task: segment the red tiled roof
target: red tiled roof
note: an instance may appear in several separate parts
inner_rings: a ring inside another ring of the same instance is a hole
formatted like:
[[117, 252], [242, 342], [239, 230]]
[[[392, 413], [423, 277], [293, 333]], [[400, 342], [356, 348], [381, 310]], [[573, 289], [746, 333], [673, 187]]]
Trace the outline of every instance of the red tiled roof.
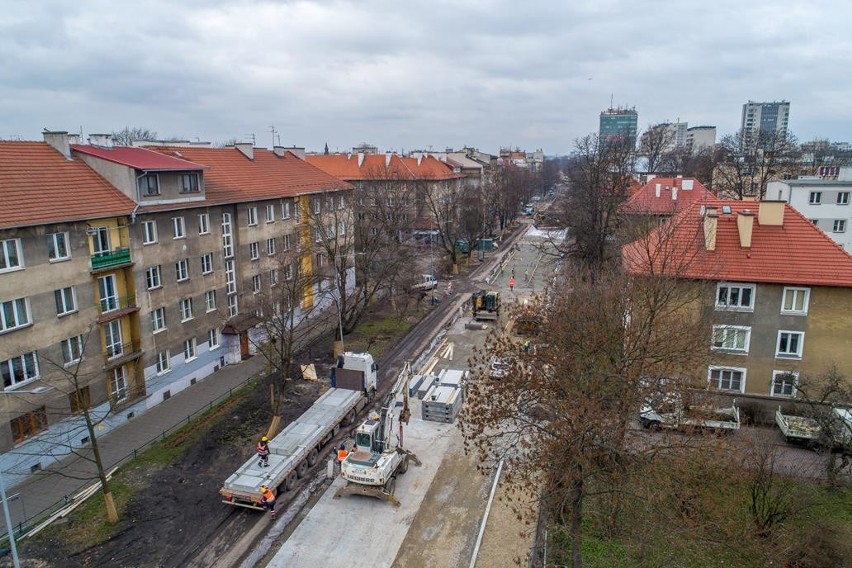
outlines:
[[[621, 214], [634, 215], [672, 215], [676, 212], [697, 201], [702, 201], [715, 196], [695, 178], [666, 178], [658, 177], [650, 180], [638, 190], [634, 192], [620, 208]], [[659, 187], [659, 196], [656, 194]]]
[[132, 147], [122, 146], [106, 147], [74, 144], [70, 147], [75, 151], [134, 168], [139, 170], [154, 171], [176, 171], [199, 170], [204, 167], [183, 159], [158, 153], [142, 147]]
[[455, 179], [462, 176], [453, 172], [451, 167], [432, 156], [426, 156], [422, 157], [419, 164], [417, 158], [409, 157], [401, 157], [396, 154], [391, 154], [389, 162], [385, 154], [360, 154], [361, 163], [359, 167], [359, 154], [314, 154], [306, 157], [309, 163], [336, 177], [349, 181], [364, 180], [399, 179], [418, 179], [441, 180]]
[[[852, 287], [852, 257], [794, 208], [784, 203], [783, 224], [779, 226], [761, 225], [758, 220], [758, 203], [745, 201], [725, 201], [710, 199], [704, 204], [694, 203], [650, 233], [647, 239], [641, 239], [625, 246], [622, 251], [622, 258], [628, 271], [634, 274], [654, 273], [689, 279], [827, 286]], [[716, 206], [718, 215], [715, 251], [706, 250], [701, 205]], [[748, 209], [754, 214], [751, 247], [741, 247], [737, 225], [737, 214]], [[723, 207], [730, 207], [730, 213], [723, 212]]]
[[281, 158], [271, 150], [253, 148], [253, 160], [248, 159], [241, 151], [233, 147], [223, 148], [211, 148], [152, 146], [151, 150], [164, 155], [178, 157], [207, 167], [204, 173], [206, 204], [228, 203], [293, 196], [324, 191], [354, 189], [350, 184], [330, 175], [288, 151]]
[[68, 160], [46, 142], [28, 142], [0, 142], [0, 228], [8, 228], [94, 219], [129, 214], [135, 208], [135, 203], [101, 177], [80, 160]]

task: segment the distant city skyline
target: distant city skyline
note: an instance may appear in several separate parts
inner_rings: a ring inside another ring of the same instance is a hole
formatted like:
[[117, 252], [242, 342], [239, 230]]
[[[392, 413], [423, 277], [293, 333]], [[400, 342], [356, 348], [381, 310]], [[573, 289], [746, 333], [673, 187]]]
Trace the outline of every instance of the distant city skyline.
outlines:
[[[663, 121], [716, 126], [718, 139], [739, 129], [745, 101], [791, 101], [790, 130], [801, 140], [852, 141], [852, 78], [845, 72], [851, 45], [846, 24], [852, 18], [852, 4], [835, 0], [818, 3], [769, 1], [746, 3], [724, 0], [710, 4], [663, 0], [641, 11], [625, 0], [561, 2], [556, 0], [485, 0], [475, 3], [435, 2], [416, 6], [387, 0], [328, 0], [236, 2], [232, 0], [173, 2], [154, 0], [131, 4], [94, 0], [83, 3], [47, 0], [5, 5], [0, 40], [0, 138], [40, 140], [42, 128], [88, 133], [110, 132], [127, 126], [151, 129], [160, 136], [220, 142], [254, 139], [258, 146], [303, 146], [310, 151], [344, 151], [365, 142], [383, 151], [474, 147], [496, 154], [500, 147], [542, 148], [548, 155], [570, 153], [575, 139], [598, 131], [599, 112], [610, 106], [632, 106], [639, 112], [638, 131]], [[674, 26], [661, 26], [661, 15]]]

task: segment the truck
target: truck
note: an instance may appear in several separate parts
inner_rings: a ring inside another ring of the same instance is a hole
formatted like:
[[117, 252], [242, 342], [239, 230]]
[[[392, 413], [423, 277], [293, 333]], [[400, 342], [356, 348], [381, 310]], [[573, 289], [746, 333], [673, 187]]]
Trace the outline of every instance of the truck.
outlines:
[[329, 389], [319, 397], [307, 411], [288, 425], [269, 441], [269, 467], [262, 467], [257, 457], [253, 455], [235, 472], [227, 478], [219, 492], [224, 503], [235, 506], [263, 510], [260, 504], [260, 487], [264, 485], [270, 488], [276, 495], [294, 489], [298, 479], [304, 477], [317, 462], [321, 451], [338, 433], [341, 426], [354, 424], [358, 413], [373, 397], [376, 391], [378, 367], [370, 353], [345, 352], [340, 356], [331, 372]]
[[736, 400], [733, 401], [731, 407], [720, 407], [715, 405], [705, 404], [693, 405], [683, 404], [678, 397], [671, 397], [656, 407], [646, 404], [640, 409], [639, 422], [645, 428], [656, 431], [662, 428], [685, 430], [698, 430], [733, 431], [740, 429], [740, 418], [739, 409], [736, 405]]
[[497, 320], [499, 316], [500, 304], [500, 299], [499, 292], [481, 290], [472, 294], [471, 299], [472, 312], [474, 319], [478, 321], [487, 320]]
[[431, 274], [422, 274], [419, 282], [413, 285], [411, 289], [415, 291], [424, 292], [432, 291], [437, 287], [438, 283], [437, 279]]
[[[394, 386], [386, 398], [380, 411], [367, 418], [356, 430], [354, 448], [341, 463], [341, 475], [347, 483], [335, 493], [335, 499], [347, 495], [360, 495], [372, 497], [391, 502], [398, 507], [399, 503], [394, 495], [397, 475], [405, 474], [411, 461], [418, 465], [421, 463], [416, 455], [404, 448], [403, 423], [408, 424], [410, 417], [409, 392], [412, 373], [410, 365], [406, 362]], [[398, 426], [398, 433], [394, 435], [394, 425]]]
[[816, 444], [819, 440], [821, 436], [821, 428], [818, 422], [812, 418], [790, 414], [784, 414], [780, 405], [775, 414], [775, 421], [788, 443], [793, 443]]

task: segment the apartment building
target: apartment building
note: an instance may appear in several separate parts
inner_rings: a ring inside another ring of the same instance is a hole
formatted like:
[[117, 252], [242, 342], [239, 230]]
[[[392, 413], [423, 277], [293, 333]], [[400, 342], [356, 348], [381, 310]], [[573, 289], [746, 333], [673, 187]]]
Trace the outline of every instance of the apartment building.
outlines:
[[[636, 275], [648, 274], [650, 270], [679, 279], [687, 287], [698, 281], [712, 284], [702, 306], [711, 313], [712, 330], [706, 341], [710, 362], [707, 368], [698, 370], [706, 379], [708, 388], [723, 393], [771, 400], [796, 397], [800, 377], [816, 377], [827, 371], [832, 364], [846, 377], [852, 377], [852, 354], [847, 347], [852, 331], [852, 258], [800, 213], [782, 201], [714, 201], [695, 203], [651, 233], [651, 238], [625, 246], [623, 256], [627, 268]], [[649, 242], [656, 245], [649, 250], [646, 246]]]

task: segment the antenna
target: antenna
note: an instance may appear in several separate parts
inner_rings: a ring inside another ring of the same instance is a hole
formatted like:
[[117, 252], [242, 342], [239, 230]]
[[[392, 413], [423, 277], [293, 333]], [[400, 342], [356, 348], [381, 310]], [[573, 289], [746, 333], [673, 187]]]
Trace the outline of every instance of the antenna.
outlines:
[[276, 144], [275, 145], [276, 140], [276, 131], [274, 125], [270, 125], [270, 131], [272, 135], [272, 142], [273, 148]]
[[612, 94], [611, 93], [610, 108], [611, 110], [613, 107], [613, 99], [614, 95]]

